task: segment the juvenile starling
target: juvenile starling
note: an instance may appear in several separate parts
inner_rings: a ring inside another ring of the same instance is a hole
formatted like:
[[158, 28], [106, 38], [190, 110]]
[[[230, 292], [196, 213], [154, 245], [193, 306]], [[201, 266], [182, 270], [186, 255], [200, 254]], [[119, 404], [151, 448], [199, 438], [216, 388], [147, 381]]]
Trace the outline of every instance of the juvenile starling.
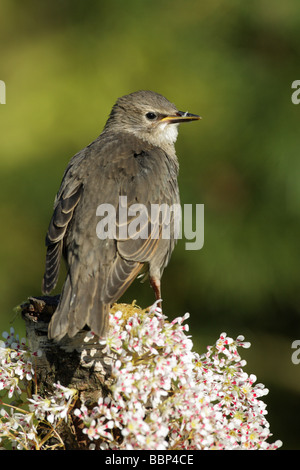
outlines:
[[[74, 156], [65, 170], [60, 188], [55, 199], [53, 214], [46, 237], [47, 255], [42, 289], [45, 294], [49, 294], [57, 283], [61, 257], [65, 258], [68, 270], [58, 307], [51, 320], [48, 333], [49, 337], [58, 340], [67, 334], [71, 337], [87, 325], [99, 338], [107, 334], [110, 305], [119, 299], [145, 265], [148, 269], [149, 277], [157, 299], [161, 299], [160, 280], [164, 269], [168, 263], [175, 244], [174, 230], [180, 221], [174, 219], [174, 211], [164, 223], [170, 227], [170, 237], [162, 237], [163, 221], [161, 217], [154, 223], [147, 219], [148, 236], [107, 237], [102, 239], [97, 234], [97, 208], [102, 204], [109, 205], [116, 209], [116, 227], [120, 229], [123, 222], [119, 219], [120, 196], [124, 196], [128, 208], [133, 204], [139, 204], [150, 211], [153, 204], [172, 206], [180, 203], [177, 179], [178, 165], [174, 144], [177, 137], [179, 123], [201, 119], [197, 115], [181, 112], [162, 95], [149, 91], [138, 91], [118, 99], [112, 110], [102, 133], [89, 145]], [[134, 219], [132, 215], [127, 221], [127, 228]]]

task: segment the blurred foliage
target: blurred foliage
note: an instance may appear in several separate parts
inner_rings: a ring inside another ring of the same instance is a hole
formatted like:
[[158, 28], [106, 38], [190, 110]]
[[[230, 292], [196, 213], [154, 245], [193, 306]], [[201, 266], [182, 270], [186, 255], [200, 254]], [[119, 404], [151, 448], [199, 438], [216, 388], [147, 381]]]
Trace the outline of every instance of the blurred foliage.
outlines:
[[[299, 430], [293, 429], [289, 418], [299, 413], [300, 367], [291, 363], [291, 342], [299, 337], [299, 304], [300, 210], [299, 108], [291, 102], [291, 83], [299, 77], [300, 39], [300, 3], [295, 0], [278, 1], [255, 0], [251, 2], [216, 0], [208, 2], [192, 0], [109, 0], [55, 0], [51, 2], [36, 0], [0, 0], [0, 41], [1, 55], [0, 78], [6, 82], [6, 105], [0, 106], [1, 203], [0, 288], [2, 332], [14, 318], [13, 307], [31, 295], [39, 295], [45, 256], [44, 237], [51, 214], [53, 200], [68, 160], [101, 132], [112, 105], [119, 96], [140, 89], [151, 89], [163, 94], [181, 109], [202, 115], [203, 121], [181, 127], [177, 147], [181, 168], [179, 179], [182, 203], [205, 203], [205, 244], [201, 251], [185, 251], [184, 240], [179, 242], [163, 278], [164, 311], [171, 316], [191, 312], [191, 328], [201, 350], [223, 330], [230, 335], [242, 333], [253, 343], [249, 355], [249, 369], [270, 388], [270, 421], [275, 437], [283, 440], [286, 448], [300, 448]], [[147, 285], [136, 281], [122, 299], [130, 301], [135, 298], [142, 307], [153, 302], [153, 294]], [[60, 292], [63, 274], [56, 292]], [[18, 317], [15, 322], [24, 327]]]

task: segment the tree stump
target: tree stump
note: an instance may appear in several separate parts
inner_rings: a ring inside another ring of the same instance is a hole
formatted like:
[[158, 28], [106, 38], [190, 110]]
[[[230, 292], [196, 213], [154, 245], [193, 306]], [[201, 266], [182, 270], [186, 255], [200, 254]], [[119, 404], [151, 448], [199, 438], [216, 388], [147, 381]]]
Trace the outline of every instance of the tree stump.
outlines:
[[[48, 324], [59, 302], [59, 295], [57, 296], [30, 297], [27, 302], [22, 305], [22, 316], [25, 321], [27, 341], [30, 351], [40, 351], [41, 353], [36, 362], [36, 378], [32, 392], [43, 396], [50, 396], [53, 392], [53, 384], [59, 383], [64, 386], [78, 390], [78, 404], [83, 403], [88, 407], [94, 407], [99, 398], [107, 396], [109, 385], [111, 381], [111, 367], [114, 357], [103, 353], [104, 346], [100, 345], [97, 337], [86, 339], [88, 331], [82, 331], [72, 338], [66, 337], [58, 342], [48, 339]], [[71, 413], [67, 422], [61, 422], [58, 432], [64, 442], [66, 450], [88, 448], [88, 442], [78, 426], [78, 419]]]

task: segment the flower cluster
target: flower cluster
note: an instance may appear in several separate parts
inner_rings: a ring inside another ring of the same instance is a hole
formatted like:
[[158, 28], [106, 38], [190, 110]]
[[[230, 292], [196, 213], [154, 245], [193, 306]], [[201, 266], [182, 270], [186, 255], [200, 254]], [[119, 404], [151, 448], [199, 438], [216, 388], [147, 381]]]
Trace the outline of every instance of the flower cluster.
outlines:
[[[0, 410], [0, 442], [3, 448], [22, 449], [41, 449], [48, 448], [47, 441], [55, 432], [55, 425], [61, 420], [66, 418], [77, 396], [77, 391], [54, 383], [54, 392], [50, 397], [44, 398], [37, 395], [31, 395], [31, 383], [34, 378], [34, 365], [35, 359], [41, 352], [30, 352], [26, 345], [26, 340], [16, 335], [12, 327], [9, 332], [4, 332], [1, 336], [5, 339], [0, 342], [0, 402], [3, 406]], [[46, 430], [46, 439], [40, 434], [41, 423]], [[20, 397], [24, 395], [24, 400]]]
[[31, 450], [39, 448], [39, 440], [38, 436], [37, 423], [35, 422], [33, 413], [27, 413], [23, 410], [12, 407], [9, 414], [3, 407], [0, 411], [0, 441], [2, 445], [2, 449], [6, 449], [10, 448], [18, 450], [25, 450], [23, 449]]
[[260, 398], [269, 392], [262, 384], [255, 384], [257, 378], [242, 371], [245, 364], [238, 352], [238, 348], [249, 347], [241, 335], [234, 341], [223, 332], [214, 347], [207, 347], [207, 353], [200, 356], [192, 350], [193, 344], [191, 338], [186, 334], [188, 327], [183, 324], [188, 314], [169, 323], [155, 304], [149, 312], [137, 311], [128, 317], [121, 309], [110, 315], [111, 328], [109, 336], [102, 342], [108, 355], [113, 352], [117, 357], [114, 363], [112, 372], [113, 378], [109, 397], [100, 399], [97, 406], [90, 410], [84, 404], [74, 412], [84, 423], [84, 433], [90, 438], [93, 448], [108, 449], [186, 450], [215, 449], [275, 449], [283, 445], [279, 440], [272, 444], [267, 442], [271, 435], [266, 417], [266, 405]]
[[8, 398], [11, 398], [15, 393], [20, 394], [25, 387], [26, 381], [30, 381], [34, 375], [33, 360], [36, 353], [31, 354], [27, 349], [25, 345], [27, 341], [23, 338], [20, 340], [18, 335], [15, 335], [14, 329], [10, 328], [10, 333], [6, 332], [2, 334], [4, 341], [0, 341], [0, 390], [8, 390]]
[[40, 421], [45, 420], [52, 424], [56, 424], [59, 420], [63, 419], [66, 421], [69, 412], [77, 396], [77, 390], [62, 386], [59, 382], [58, 384], [54, 384], [54, 391], [52, 395], [48, 398], [44, 398], [39, 395], [35, 394], [30, 398], [28, 398], [29, 406], [29, 410], [34, 413], [35, 417], [39, 419]]
[[[243, 449], [276, 449], [282, 445], [281, 441], [269, 443], [271, 435], [266, 415], [266, 405], [261, 398], [269, 392], [264, 385], [257, 383], [255, 375], [246, 373], [243, 369], [246, 363], [239, 354], [239, 349], [251, 346], [240, 336], [233, 340], [223, 332], [213, 346], [209, 346], [205, 354], [200, 355], [193, 351], [192, 338], [188, 335], [187, 314], [169, 322], [156, 304], [149, 311], [133, 306], [118, 305], [110, 312], [110, 332], [105, 340], [100, 341], [104, 354], [112, 358], [112, 372], [107, 396], [99, 399], [97, 405], [92, 407], [82, 402], [79, 408], [74, 408], [80, 395], [76, 390], [53, 383], [53, 393], [48, 396], [32, 394], [36, 353], [29, 352], [24, 340], [15, 335], [14, 330], [3, 334], [4, 341], [0, 341], [0, 441], [3, 448], [24, 449], [64, 448], [64, 444], [57, 431], [59, 423], [66, 421], [71, 413], [80, 430], [86, 437], [82, 442], [90, 442], [90, 449], [161, 450]], [[90, 332], [85, 340], [95, 339]]]

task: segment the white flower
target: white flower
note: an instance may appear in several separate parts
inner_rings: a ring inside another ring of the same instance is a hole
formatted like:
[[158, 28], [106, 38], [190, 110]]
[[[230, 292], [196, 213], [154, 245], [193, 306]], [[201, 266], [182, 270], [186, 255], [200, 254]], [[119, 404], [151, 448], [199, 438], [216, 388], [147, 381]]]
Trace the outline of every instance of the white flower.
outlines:
[[[222, 333], [214, 346], [209, 346], [205, 354], [200, 355], [193, 351], [193, 342], [187, 334], [188, 327], [184, 322], [189, 318], [188, 314], [169, 322], [155, 303], [149, 312], [134, 310], [131, 316], [123, 315], [122, 308], [110, 316], [111, 329], [107, 338], [100, 341], [107, 355], [112, 352], [115, 359], [112, 368], [111, 383], [107, 398], [100, 398], [96, 406], [89, 408], [84, 402], [73, 413], [83, 424], [82, 432], [89, 438], [91, 449], [199, 450], [204, 449], [276, 449], [282, 445], [280, 440], [272, 444], [268, 442], [271, 436], [269, 423], [266, 419], [266, 405], [261, 398], [269, 392], [262, 384], [256, 383], [257, 379], [254, 374], [248, 375], [243, 369], [246, 363], [240, 356], [239, 350], [251, 346], [241, 335], [235, 340]], [[50, 429], [54, 429], [59, 421], [67, 418], [78, 397], [77, 391], [55, 383], [53, 393], [46, 397], [36, 394], [28, 399], [30, 413], [24, 414], [0, 409], [0, 441], [13, 435], [15, 448], [38, 448], [40, 443], [35, 422], [48, 421]], [[25, 382], [32, 379], [34, 372], [34, 361], [25, 344], [12, 329], [3, 335], [4, 341], [0, 342], [0, 389], [10, 396], [26, 389]], [[87, 335], [86, 340], [95, 339], [93, 335]]]

